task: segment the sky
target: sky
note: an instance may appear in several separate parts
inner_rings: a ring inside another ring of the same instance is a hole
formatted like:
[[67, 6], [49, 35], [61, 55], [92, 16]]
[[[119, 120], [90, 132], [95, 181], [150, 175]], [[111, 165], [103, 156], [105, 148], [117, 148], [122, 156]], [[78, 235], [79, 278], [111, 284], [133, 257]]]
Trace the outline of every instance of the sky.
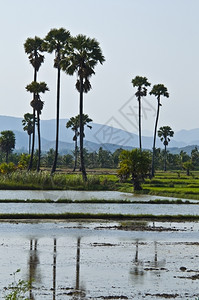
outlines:
[[[199, 96], [198, 92], [199, 80], [199, 0], [193, 0], [55, 0], [5, 0], [0, 0], [1, 7], [0, 30], [1, 37], [0, 58], [1, 62], [0, 66], [0, 115], [22, 117], [26, 113], [32, 111], [30, 106], [31, 96], [25, 89], [26, 85], [33, 81], [33, 69], [24, 50], [24, 42], [29, 37], [33, 38], [37, 36], [44, 38], [50, 29], [63, 27], [70, 31], [71, 35], [84, 34], [98, 41], [106, 60], [103, 65], [98, 65], [95, 70], [95, 75], [91, 78], [92, 90], [84, 96], [84, 111], [97, 123], [111, 125], [128, 131], [137, 133], [138, 127], [136, 91], [133, 87], [131, 81], [137, 75], [147, 77], [151, 85], [162, 83], [167, 87], [170, 97], [162, 99], [162, 105], [160, 113], [159, 126], [170, 125], [175, 132], [182, 129], [191, 129], [199, 127]], [[50, 90], [41, 97], [45, 105], [40, 119], [54, 119], [56, 115], [56, 79], [57, 71], [53, 66], [54, 54], [45, 54], [45, 62], [41, 67], [37, 80], [46, 82]], [[75, 88], [76, 76], [69, 76], [62, 72], [61, 77], [61, 93], [60, 118], [67, 119], [78, 114], [79, 95]], [[153, 132], [157, 101], [155, 97], [147, 95], [142, 104], [142, 124], [143, 134], [147, 135]]]

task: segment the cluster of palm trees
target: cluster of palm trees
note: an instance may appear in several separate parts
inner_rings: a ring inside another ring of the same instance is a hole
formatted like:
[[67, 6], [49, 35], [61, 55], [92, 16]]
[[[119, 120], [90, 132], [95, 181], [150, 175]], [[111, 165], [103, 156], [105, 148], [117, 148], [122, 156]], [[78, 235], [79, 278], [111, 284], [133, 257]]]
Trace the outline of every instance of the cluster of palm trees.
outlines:
[[[155, 151], [156, 139], [160, 109], [161, 104], [160, 100], [162, 96], [168, 98], [169, 94], [167, 88], [162, 84], [157, 84], [155, 85], [154, 85], [149, 93], [150, 95], [154, 95], [157, 99], [157, 111], [155, 123], [154, 134], [152, 151], [152, 160], [151, 175], [153, 178], [155, 170], [154, 167]], [[147, 87], [151, 86], [151, 84], [146, 77], [136, 76], [132, 81], [133, 87], [137, 87], [137, 91], [136, 91], [135, 95], [137, 98], [139, 106], [139, 146], [141, 152], [142, 150], [141, 127], [141, 99], [147, 95]], [[158, 135], [161, 139], [162, 140], [165, 147], [165, 155], [166, 153], [166, 146], [169, 144], [167, 143], [171, 140], [167, 137], [169, 136], [173, 136], [174, 133], [169, 126], [162, 126], [158, 132]], [[165, 159], [165, 170], [166, 168], [166, 157]]]
[[37, 74], [44, 60], [43, 52], [55, 53], [54, 66], [57, 70], [57, 91], [56, 132], [55, 155], [51, 173], [52, 175], [56, 170], [58, 153], [59, 131], [59, 119], [60, 97], [61, 70], [70, 75], [77, 75], [76, 89], [78, 90], [80, 96], [79, 107], [79, 127], [80, 149], [80, 156], [82, 176], [85, 181], [87, 180], [87, 176], [84, 163], [83, 146], [84, 129], [83, 112], [83, 94], [88, 92], [91, 88], [90, 78], [95, 73], [94, 68], [98, 63], [102, 64], [105, 60], [100, 47], [96, 39], [92, 39], [84, 35], [80, 34], [75, 37], [71, 36], [70, 32], [63, 28], [51, 29], [44, 39], [35, 36], [35, 38], [29, 38], [26, 40], [24, 45], [25, 51], [28, 55], [29, 60], [34, 69], [34, 79], [32, 83], [26, 86], [26, 90], [33, 94], [33, 99], [30, 103], [33, 109], [32, 117], [33, 121], [32, 136], [32, 145], [30, 161], [28, 169], [31, 170], [33, 161], [35, 134], [35, 125], [37, 122], [38, 136], [38, 160], [37, 171], [39, 171], [40, 167], [41, 142], [40, 141], [40, 115], [43, 108], [44, 102], [41, 100], [40, 93], [44, 93], [50, 89], [45, 82], [37, 82]]

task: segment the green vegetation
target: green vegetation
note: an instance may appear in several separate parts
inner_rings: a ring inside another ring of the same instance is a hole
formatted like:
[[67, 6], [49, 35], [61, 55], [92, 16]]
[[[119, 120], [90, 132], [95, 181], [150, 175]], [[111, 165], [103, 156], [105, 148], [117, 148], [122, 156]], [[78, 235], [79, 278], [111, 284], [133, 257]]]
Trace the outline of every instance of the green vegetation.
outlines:
[[[30, 291], [31, 287], [31, 282], [20, 279], [17, 282], [16, 279], [16, 274], [20, 272], [20, 269], [17, 270], [17, 271], [12, 274], [10, 275], [12, 275], [14, 279], [12, 283], [7, 286], [9, 287], [5, 288], [6, 292], [6, 294], [4, 298], [6, 300], [28, 300], [31, 298], [28, 298], [25, 296], [28, 291]], [[8, 290], [8, 294], [7, 292]]]
[[181, 222], [188, 221], [199, 221], [199, 215], [162, 215], [142, 214], [134, 215], [114, 214], [98, 213], [100, 214], [80, 213], [62, 213], [58, 214], [54, 213], [43, 213], [39, 214], [29, 213], [24, 213], [14, 214], [2, 213], [4, 214], [0, 214], [0, 220], [26, 220], [24, 219], [33, 220], [70, 220], [75, 219], [75, 220], [79, 219], [84, 220], [132, 220], [155, 221], [177, 221]]

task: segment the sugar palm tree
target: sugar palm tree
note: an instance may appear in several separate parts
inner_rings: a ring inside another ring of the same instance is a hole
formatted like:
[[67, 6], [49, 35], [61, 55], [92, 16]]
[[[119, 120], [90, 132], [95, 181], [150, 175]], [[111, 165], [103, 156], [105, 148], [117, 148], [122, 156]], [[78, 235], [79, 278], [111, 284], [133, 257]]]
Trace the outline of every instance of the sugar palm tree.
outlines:
[[33, 133], [33, 114], [27, 113], [25, 114], [24, 115], [24, 119], [22, 120], [23, 130], [26, 131], [29, 137], [29, 148], [28, 146], [29, 150], [29, 154], [30, 154], [31, 148], [31, 137]]
[[80, 157], [82, 176], [84, 181], [87, 181], [87, 176], [84, 162], [83, 145], [84, 128], [83, 121], [83, 94], [88, 92], [91, 88], [90, 77], [95, 73], [94, 68], [98, 63], [102, 64], [105, 60], [98, 42], [94, 39], [89, 38], [84, 35], [78, 35], [71, 39], [71, 47], [69, 52], [67, 48], [64, 52], [68, 55], [61, 63], [63, 70], [65, 70], [67, 74], [72, 75], [76, 72], [77, 76], [76, 89], [78, 90], [80, 97], [79, 105], [80, 127]]
[[44, 105], [44, 102], [41, 100], [40, 93], [44, 93], [49, 90], [46, 83], [44, 82], [40, 82], [40, 83], [33, 81], [32, 83], [26, 86], [26, 90], [33, 94], [33, 100], [31, 101], [31, 105], [33, 108], [37, 113], [37, 119], [38, 137], [38, 156], [37, 171], [41, 170], [40, 169], [40, 164], [41, 150], [41, 146], [40, 127], [40, 115]]
[[147, 89], [146, 87], [151, 85], [146, 77], [136, 76], [131, 82], [133, 85], [133, 87], [137, 87], [137, 92], [135, 94], [137, 98], [139, 106], [139, 146], [140, 150], [142, 150], [141, 133], [141, 98], [147, 95]]
[[[44, 61], [44, 55], [41, 54], [42, 50], [43, 52], [43, 46], [42, 48], [43, 42], [43, 40], [36, 36], [34, 37], [36, 38], [27, 38], [27, 39], [24, 44], [25, 53], [29, 54], [28, 55], [29, 60], [34, 69], [34, 80], [36, 83], [37, 79], [37, 73], [39, 70], [41, 66], [41, 65]], [[35, 110], [33, 107], [33, 124], [32, 143], [32, 148], [30, 160], [28, 168], [28, 170], [31, 170], [33, 162], [34, 149], [35, 137], [35, 121], [36, 123], [35, 114]]]
[[162, 106], [162, 104], [160, 102], [161, 95], [162, 96], [169, 98], [169, 94], [166, 87], [162, 84], [157, 84], [156, 86], [155, 84], [149, 94], [152, 95], [154, 95], [157, 99], [157, 111], [155, 125], [154, 133], [153, 146], [152, 164], [152, 172], [151, 174], [153, 178], [154, 174], [154, 168], [155, 150], [155, 146], [156, 140], [157, 130], [159, 115], [160, 106]]
[[[77, 116], [73, 117], [72, 116], [66, 124], [66, 128], [71, 128], [74, 133], [73, 140], [75, 143], [75, 160], [74, 167], [73, 171], [75, 171], [77, 166], [77, 155], [78, 151], [77, 140], [79, 135], [80, 117], [78, 114]], [[83, 114], [83, 126], [87, 126], [88, 128], [92, 129], [92, 126], [91, 126], [87, 124], [93, 121], [93, 120], [89, 118], [87, 114]]]
[[55, 155], [54, 162], [52, 167], [51, 174], [53, 174], [56, 170], [57, 161], [58, 153], [59, 132], [59, 118], [60, 98], [60, 75], [61, 71], [60, 64], [62, 56], [62, 51], [64, 47], [67, 49], [70, 38], [70, 32], [64, 29], [65, 28], [61, 28], [59, 29], [51, 29], [44, 39], [44, 43], [43, 46], [46, 51], [50, 53], [55, 52], [54, 67], [57, 68], [57, 93], [56, 122], [56, 136]]
[[166, 171], [166, 162], [167, 154], [166, 149], [168, 145], [168, 144], [170, 141], [170, 137], [173, 137], [174, 133], [174, 132], [171, 128], [170, 126], [162, 126], [164, 127], [160, 127], [160, 129], [158, 131], [158, 137], [160, 137], [160, 140], [163, 142], [164, 146], [164, 171]]

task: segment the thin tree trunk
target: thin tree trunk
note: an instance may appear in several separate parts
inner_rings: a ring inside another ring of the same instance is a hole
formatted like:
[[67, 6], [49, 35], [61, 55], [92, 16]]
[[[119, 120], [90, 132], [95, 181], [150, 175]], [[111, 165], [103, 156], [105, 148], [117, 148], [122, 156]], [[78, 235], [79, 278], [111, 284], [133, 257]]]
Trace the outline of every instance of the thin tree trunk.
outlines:
[[59, 114], [60, 98], [60, 68], [58, 64], [58, 69], [57, 86], [57, 107], [56, 124], [56, 138], [55, 153], [54, 162], [52, 167], [51, 174], [53, 174], [56, 170], [57, 163], [58, 151], [59, 134]]
[[80, 280], [80, 237], [78, 237], [77, 242], [77, 249], [76, 264], [76, 285], [75, 289], [78, 294], [79, 292], [80, 285], [79, 287]]
[[85, 168], [84, 160], [83, 145], [84, 132], [83, 117], [83, 78], [80, 77], [80, 107], [79, 105], [80, 113], [79, 111], [80, 117], [80, 160], [82, 176], [84, 182], [88, 181], [87, 180], [87, 176]]
[[141, 135], [141, 98], [139, 95], [138, 99], [139, 107], [139, 147], [142, 152], [142, 148]]
[[40, 166], [41, 150], [41, 144], [40, 129], [40, 118], [38, 110], [37, 112], [37, 121], [38, 137], [38, 157], [37, 168], [37, 172], [41, 171], [40, 170]]
[[[28, 170], [29, 172], [32, 168], [33, 162], [34, 152], [35, 136], [35, 110], [33, 107], [33, 132], [32, 136], [33, 134], [32, 139], [32, 148], [30, 160], [28, 168]], [[36, 83], [37, 79], [37, 71], [35, 66], [34, 71], [34, 80]], [[37, 53], [35, 53], [35, 60], [37, 57]], [[33, 95], [33, 99], [35, 99], [35, 92]]]
[[166, 159], [167, 159], [166, 146], [167, 146], [165, 142], [165, 150], [164, 163], [164, 170], [166, 173]]
[[35, 110], [33, 107], [33, 126], [32, 141], [32, 146], [31, 155], [29, 163], [28, 170], [29, 171], [32, 169], [33, 163], [34, 150], [35, 138]]
[[8, 151], [6, 151], [6, 162], [8, 165]]
[[76, 135], [75, 146], [75, 161], [73, 171], [74, 173], [77, 167], [77, 137]]
[[31, 133], [29, 136], [29, 151], [28, 152], [30, 156], [31, 148]]
[[153, 147], [152, 163], [152, 168], [151, 173], [152, 177], [154, 177], [155, 169], [154, 165], [155, 155], [155, 146], [156, 142], [157, 128], [159, 116], [160, 100], [159, 96], [158, 98], [158, 101], [157, 112], [155, 126], [154, 132]]

